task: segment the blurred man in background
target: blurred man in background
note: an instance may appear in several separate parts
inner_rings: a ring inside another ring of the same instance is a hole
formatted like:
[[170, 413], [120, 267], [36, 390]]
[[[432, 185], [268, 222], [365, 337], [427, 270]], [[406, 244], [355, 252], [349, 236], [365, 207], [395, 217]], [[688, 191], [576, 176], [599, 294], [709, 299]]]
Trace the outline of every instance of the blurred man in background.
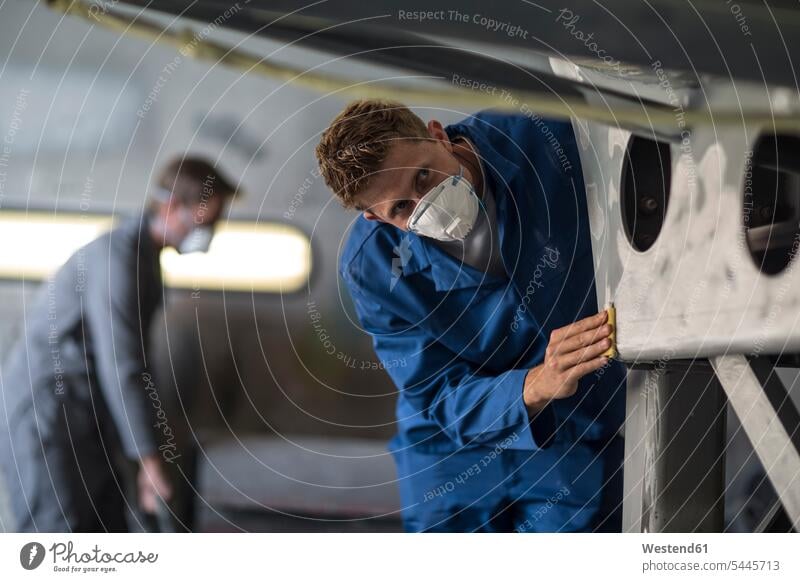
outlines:
[[26, 311], [21, 335], [2, 371], [2, 397], [0, 401], [0, 466], [10, 493], [15, 530], [53, 532], [127, 531], [125, 485], [116, 459], [124, 456], [138, 465], [136, 485], [139, 508], [153, 514], [161, 501], [168, 501], [173, 493], [164, 465], [175, 457], [171, 434], [147, 357], [150, 324], [163, 296], [159, 254], [164, 247], [174, 247], [179, 253], [206, 252], [227, 200], [235, 193], [235, 187], [206, 160], [185, 157], [169, 162], [161, 172], [144, 213], [121, 221], [114, 229], [78, 250], [42, 287]]

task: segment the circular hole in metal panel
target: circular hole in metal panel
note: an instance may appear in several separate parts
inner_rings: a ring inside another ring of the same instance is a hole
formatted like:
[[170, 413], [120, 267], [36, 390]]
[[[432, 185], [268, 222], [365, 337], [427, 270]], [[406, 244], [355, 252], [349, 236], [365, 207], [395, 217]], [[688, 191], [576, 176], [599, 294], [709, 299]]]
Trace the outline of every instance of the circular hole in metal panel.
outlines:
[[796, 253], [800, 236], [800, 136], [781, 134], [766, 134], [759, 137], [745, 165], [743, 208], [743, 223], [747, 242], [750, 253], [761, 272], [768, 275], [778, 274], [786, 268]]
[[634, 135], [629, 142], [625, 155], [622, 172], [621, 187], [621, 209], [624, 228], [630, 244], [638, 251], [643, 252], [649, 249], [655, 242], [663, 226], [668, 204], [671, 179], [671, 154], [669, 144]]

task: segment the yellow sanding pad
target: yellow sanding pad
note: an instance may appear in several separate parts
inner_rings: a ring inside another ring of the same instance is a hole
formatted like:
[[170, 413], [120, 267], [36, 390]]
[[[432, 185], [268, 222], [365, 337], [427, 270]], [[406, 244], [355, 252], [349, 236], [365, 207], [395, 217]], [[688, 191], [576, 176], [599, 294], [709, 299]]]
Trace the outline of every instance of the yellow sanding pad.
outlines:
[[611, 327], [611, 332], [609, 336], [612, 342], [612, 346], [601, 355], [611, 358], [617, 358], [616, 339], [616, 312], [613, 302], [606, 309], [608, 316], [607, 322]]

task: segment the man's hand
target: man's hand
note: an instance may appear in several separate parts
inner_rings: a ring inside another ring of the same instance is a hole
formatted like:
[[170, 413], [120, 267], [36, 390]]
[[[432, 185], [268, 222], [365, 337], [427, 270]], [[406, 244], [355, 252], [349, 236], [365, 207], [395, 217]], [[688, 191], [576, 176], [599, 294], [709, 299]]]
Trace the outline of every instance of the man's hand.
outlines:
[[157, 506], [157, 498], [160, 497], [165, 501], [169, 501], [172, 495], [172, 489], [161, 461], [157, 454], [153, 454], [141, 457], [137, 483], [139, 503], [142, 510], [147, 513], [155, 513]]
[[604, 366], [609, 359], [600, 355], [611, 346], [611, 341], [608, 337], [612, 330], [607, 323], [607, 311], [602, 312], [553, 331], [546, 349], [544, 362], [529, 371], [525, 380], [523, 398], [531, 417], [543, 409], [551, 400], [566, 398], [573, 395], [577, 389], [579, 379], [585, 375]]

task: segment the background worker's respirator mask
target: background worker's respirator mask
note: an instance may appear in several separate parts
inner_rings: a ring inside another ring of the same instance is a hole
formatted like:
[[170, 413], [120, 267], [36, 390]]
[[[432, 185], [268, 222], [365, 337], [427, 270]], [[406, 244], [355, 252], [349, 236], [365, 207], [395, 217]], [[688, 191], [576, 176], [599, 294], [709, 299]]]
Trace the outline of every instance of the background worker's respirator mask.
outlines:
[[214, 233], [213, 228], [209, 226], [197, 225], [182, 239], [176, 250], [180, 254], [199, 252], [208, 252]]
[[407, 225], [408, 231], [424, 236], [443, 241], [463, 241], [472, 229], [478, 216], [480, 203], [472, 185], [463, 175], [463, 166], [459, 165], [459, 175], [449, 176], [420, 199], [408, 220]]
[[[198, 252], [207, 252], [209, 248], [214, 235], [213, 227], [207, 225], [195, 224], [176, 247], [176, 251], [180, 254], [184, 254]], [[168, 203], [172, 194], [170, 190], [158, 187], [152, 193], [153, 197], [163, 202]], [[180, 206], [179, 211], [184, 221], [189, 222], [193, 222], [193, 217], [191, 212]]]

